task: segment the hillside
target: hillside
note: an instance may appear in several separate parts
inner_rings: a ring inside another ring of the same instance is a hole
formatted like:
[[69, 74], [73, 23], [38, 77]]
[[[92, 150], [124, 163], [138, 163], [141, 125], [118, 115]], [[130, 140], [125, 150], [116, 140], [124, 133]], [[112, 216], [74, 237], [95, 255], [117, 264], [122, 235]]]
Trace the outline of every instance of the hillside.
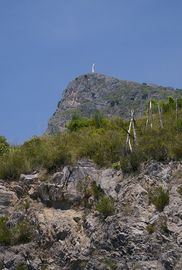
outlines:
[[[5, 137], [0, 135], [0, 270], [174, 270], [182, 270], [182, 264], [181, 254], [182, 250], [182, 112], [182, 98], [174, 99], [170, 98], [160, 102], [153, 100], [150, 115], [144, 114], [131, 122], [121, 117], [108, 117], [93, 111], [97, 108], [104, 113], [103, 109], [111, 108], [107, 105], [99, 108], [96, 100], [84, 109], [95, 115], [89, 117], [76, 116], [72, 118], [64, 132], [32, 138], [21, 145], [9, 145]], [[71, 89], [67, 90], [59, 106], [66, 111], [71, 107], [82, 106], [83, 95], [88, 94], [79, 83], [78, 88], [82, 88], [83, 93], [69, 99]], [[177, 91], [144, 85], [151, 89], [145, 101], [152, 98], [158, 99], [172, 94], [179, 95]], [[106, 100], [106, 91], [103, 85], [99, 95], [98, 100]], [[61, 112], [62, 128], [68, 119]], [[127, 131], [129, 126], [132, 127], [129, 144]], [[139, 102], [139, 98], [135, 100], [130, 98], [131, 106]], [[55, 128], [50, 133], [60, 130], [60, 125]], [[136, 94], [141, 95], [142, 90], [137, 89]], [[103, 75], [90, 74], [94, 78]], [[119, 105], [113, 105], [119, 110], [121, 109]], [[153, 122], [146, 126], [147, 120]], [[152, 92], [151, 87], [159, 90]], [[127, 94], [123, 99], [128, 100]]]
[[108, 117], [115, 116], [119, 116], [128, 119], [131, 109], [134, 109], [136, 116], [141, 116], [146, 106], [147, 101], [153, 99], [165, 99], [170, 96], [177, 97], [181, 95], [181, 91], [170, 88], [154, 85], [149, 85], [145, 83], [141, 84], [136, 82], [121, 80], [98, 73], [90, 73], [78, 77], [68, 84], [67, 88], [64, 90], [62, 98], [59, 102], [56, 111], [49, 121], [48, 126], [47, 133], [50, 134], [57, 132], [64, 129], [66, 123], [71, 119], [73, 114], [77, 113], [83, 116], [90, 117], [98, 110]]

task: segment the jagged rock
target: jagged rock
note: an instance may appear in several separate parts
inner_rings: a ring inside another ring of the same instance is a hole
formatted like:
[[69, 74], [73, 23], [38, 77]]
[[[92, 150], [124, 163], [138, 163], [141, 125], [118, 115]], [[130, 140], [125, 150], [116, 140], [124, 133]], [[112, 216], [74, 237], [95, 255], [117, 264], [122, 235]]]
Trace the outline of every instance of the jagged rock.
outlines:
[[20, 175], [20, 181], [26, 184], [26, 185], [30, 185], [34, 183], [36, 183], [36, 180], [37, 182], [39, 177], [38, 173], [34, 173], [36, 174], [27, 175], [23, 174]]
[[98, 186], [99, 185], [103, 191], [104, 191], [106, 195], [110, 196], [116, 200], [119, 192], [120, 187], [120, 183], [123, 179], [123, 176], [122, 171], [117, 171], [113, 169], [108, 169], [103, 171], [102, 171], [99, 177], [98, 176], [98, 181], [96, 178], [96, 182]]
[[[121, 171], [117, 171], [113, 169], [100, 169], [89, 160], [82, 160], [74, 166], [66, 166], [44, 182], [35, 181], [28, 186], [24, 200], [28, 199], [30, 203], [28, 210], [23, 208], [23, 199], [13, 201], [13, 204], [9, 203], [9, 194], [7, 198], [8, 220], [7, 224], [11, 229], [26, 216], [35, 227], [33, 240], [28, 244], [5, 247], [0, 245], [0, 262], [4, 268], [15, 270], [18, 263], [24, 262], [30, 269], [35, 270], [43, 268], [50, 270], [60, 270], [79, 269], [83, 270], [112, 269], [129, 269], [158, 270], [173, 269], [178, 270], [182, 269], [182, 261], [181, 257], [182, 249], [182, 199], [178, 189], [182, 184], [182, 167], [180, 162], [158, 163], [152, 161], [141, 166], [141, 170], [139, 174], [123, 176]], [[100, 186], [105, 194], [113, 198], [115, 207], [115, 213], [103, 219], [102, 215], [95, 209], [96, 202], [93, 196], [84, 198], [84, 188], [90, 188], [94, 180], [98, 186]], [[149, 197], [150, 189], [157, 186], [162, 186], [169, 191], [169, 204], [165, 207], [163, 212], [158, 212], [153, 204], [149, 204]], [[14, 194], [15, 183], [1, 184], [0, 192]], [[90, 200], [94, 200], [89, 204], [83, 204], [82, 201]], [[35, 191], [37, 196], [30, 198]], [[15, 184], [22, 185], [22, 180]]]
[[81, 194], [74, 188], [75, 189], [70, 189], [72, 188], [66, 190], [60, 185], [53, 184], [47, 183], [43, 183], [39, 186], [38, 190], [39, 198], [40, 196], [41, 200], [49, 206], [54, 206], [52, 207], [63, 209], [67, 209], [74, 205], [78, 205], [81, 201], [83, 198], [83, 194]]
[[79, 162], [76, 166], [72, 167], [64, 167], [62, 171], [54, 174], [51, 179], [51, 183], [49, 182], [43, 183], [39, 186], [38, 190], [39, 196], [41, 200], [50, 204], [60, 204], [60, 207], [68, 207], [71, 205], [77, 205], [83, 200], [85, 187], [87, 188], [94, 182], [102, 189], [105, 194], [115, 199], [117, 199], [118, 194], [120, 189], [120, 182], [122, 181], [123, 177], [122, 171], [117, 171], [113, 169], [107, 169], [102, 171], [96, 168], [96, 166], [90, 161], [83, 160]]
[[16, 184], [16, 185], [13, 186], [13, 189], [18, 197], [19, 198], [23, 196], [24, 195], [24, 191], [26, 191], [22, 188], [24, 187], [20, 187], [22, 186]]
[[0, 216], [3, 215], [7, 214], [9, 212], [10, 208], [10, 206], [14, 206], [12, 205], [17, 201], [17, 197], [16, 197], [15, 193], [9, 190], [4, 186], [0, 185]]

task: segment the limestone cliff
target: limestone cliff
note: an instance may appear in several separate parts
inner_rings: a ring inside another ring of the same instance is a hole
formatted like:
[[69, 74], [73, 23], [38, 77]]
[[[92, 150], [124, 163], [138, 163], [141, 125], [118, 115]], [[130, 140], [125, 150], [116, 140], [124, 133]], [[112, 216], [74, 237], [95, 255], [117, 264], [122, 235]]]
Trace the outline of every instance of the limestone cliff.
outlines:
[[[0, 269], [9, 270], [21, 269], [74, 270], [137, 270], [178, 270], [182, 269], [182, 260], [181, 256], [182, 250], [182, 164], [178, 162], [162, 163], [152, 161], [141, 166], [141, 171], [134, 175], [123, 175], [122, 170], [108, 169], [101, 169], [88, 160], [82, 160], [74, 166], [66, 166], [44, 180], [39, 172], [32, 175], [21, 175], [19, 182], [0, 182], [0, 216], [6, 215], [6, 225], [2, 226], [2, 217], [0, 224]], [[26, 219], [32, 225], [33, 232], [28, 242], [24, 244], [27, 229], [21, 233], [24, 237], [19, 238], [20, 243], [7, 242], [3, 246], [2, 241], [7, 240], [8, 227], [14, 232], [13, 239], [20, 233], [19, 223]], [[104, 217], [97, 209], [96, 204], [99, 196], [106, 196], [112, 200], [114, 207], [113, 212]], [[162, 209], [158, 208], [156, 203], [151, 201], [151, 190], [161, 187], [169, 197]], [[95, 192], [90, 191], [95, 182]]]

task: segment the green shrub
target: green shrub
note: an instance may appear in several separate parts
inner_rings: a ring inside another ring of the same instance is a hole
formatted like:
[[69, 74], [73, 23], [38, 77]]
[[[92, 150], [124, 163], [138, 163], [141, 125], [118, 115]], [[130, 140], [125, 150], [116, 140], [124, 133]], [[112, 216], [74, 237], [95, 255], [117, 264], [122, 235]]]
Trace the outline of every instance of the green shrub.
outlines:
[[16, 265], [16, 270], [28, 270], [28, 266], [24, 263], [20, 263]]
[[22, 244], [30, 242], [32, 239], [33, 233], [33, 229], [29, 222], [27, 220], [23, 220], [23, 221], [19, 223], [13, 228], [11, 230], [12, 237], [11, 238], [11, 243], [15, 245], [18, 244]]
[[7, 154], [3, 155], [0, 160], [0, 178], [5, 179], [17, 179], [21, 173], [25, 173], [30, 172], [31, 166], [30, 168], [30, 163], [25, 155], [24, 155], [19, 147], [15, 148], [11, 148]]
[[0, 244], [3, 245], [10, 245], [11, 243], [11, 232], [9, 228], [7, 227], [7, 223], [8, 219], [5, 217], [1, 217], [0, 220]]
[[139, 152], [135, 151], [121, 158], [120, 162], [122, 171], [124, 172], [122, 173], [129, 173], [138, 171], [139, 168], [142, 161], [142, 153], [140, 154]]
[[31, 226], [27, 220], [24, 220], [18, 223], [15, 227], [11, 228], [7, 226], [8, 218], [6, 217], [1, 217], [0, 220], [0, 244], [3, 245], [13, 245], [27, 243], [31, 241], [32, 240], [33, 230], [32, 226]]
[[171, 149], [173, 159], [177, 160], [181, 160], [182, 158], [182, 147], [181, 138], [178, 137], [178, 140], [180, 141], [175, 141], [173, 145], [172, 146], [172, 151]]
[[150, 234], [154, 233], [156, 230], [155, 225], [153, 224], [148, 224], [146, 227], [147, 232]]
[[157, 187], [150, 192], [149, 193], [149, 202], [155, 205], [156, 209], [161, 212], [163, 211], [166, 205], [168, 205], [169, 201], [169, 193], [168, 191], [164, 191], [162, 187]]
[[104, 193], [102, 189], [101, 189], [99, 185], [98, 187], [95, 181], [92, 183], [92, 193], [95, 199], [98, 200], [104, 195]]
[[112, 200], [108, 197], [107, 196], [103, 196], [99, 201], [96, 206], [96, 210], [100, 212], [104, 217], [105, 219], [108, 216], [112, 215], [113, 213], [114, 215], [114, 204]]
[[67, 128], [71, 131], [76, 131], [84, 127], [87, 127], [91, 125], [91, 119], [84, 117], [77, 116], [73, 116], [71, 121], [67, 124]]
[[109, 266], [109, 269], [114, 270], [118, 269], [116, 261], [111, 258], [107, 257], [108, 258], [103, 259], [103, 263], [104, 263], [107, 269], [108, 269]]
[[182, 120], [180, 119], [178, 119], [176, 123], [176, 129], [178, 132], [182, 132]]
[[9, 145], [5, 137], [4, 136], [0, 136], [0, 156], [1, 156], [6, 153], [7, 153], [9, 149]]
[[177, 191], [180, 195], [182, 198], [182, 185], [178, 187]]
[[105, 126], [106, 122], [106, 121], [103, 115], [100, 111], [96, 111], [94, 116], [93, 119], [93, 123], [96, 128], [101, 128]]
[[163, 134], [158, 133], [154, 132], [150, 132], [147, 134], [145, 134], [141, 140], [139, 147], [139, 151], [142, 156], [142, 159], [146, 160], [150, 160], [163, 161], [167, 160], [168, 156], [168, 149], [164, 139], [162, 139]]

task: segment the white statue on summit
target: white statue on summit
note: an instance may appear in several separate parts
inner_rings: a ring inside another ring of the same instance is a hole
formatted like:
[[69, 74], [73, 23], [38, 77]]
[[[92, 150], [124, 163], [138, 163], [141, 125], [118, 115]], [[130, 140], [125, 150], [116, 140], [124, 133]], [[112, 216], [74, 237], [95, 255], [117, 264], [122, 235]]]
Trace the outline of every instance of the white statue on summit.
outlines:
[[92, 73], [95, 73], [95, 64], [93, 64], [92, 67]]

